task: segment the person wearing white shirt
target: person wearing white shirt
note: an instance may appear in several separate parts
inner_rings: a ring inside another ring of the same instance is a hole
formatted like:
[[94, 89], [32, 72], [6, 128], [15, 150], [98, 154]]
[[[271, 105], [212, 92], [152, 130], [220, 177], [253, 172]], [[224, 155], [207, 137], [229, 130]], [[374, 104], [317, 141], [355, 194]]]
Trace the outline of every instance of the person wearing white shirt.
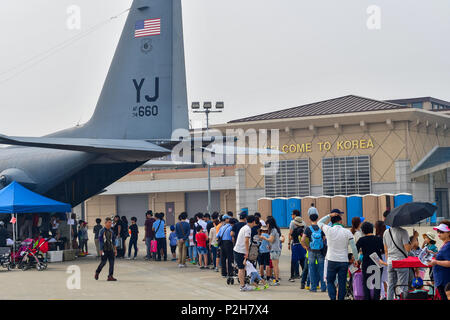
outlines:
[[236, 263], [239, 270], [238, 273], [240, 284], [241, 284], [240, 289], [242, 291], [247, 291], [252, 290], [250, 287], [245, 285], [245, 273], [246, 273], [244, 260], [248, 258], [250, 244], [251, 232], [251, 228], [256, 225], [255, 217], [251, 215], [247, 217], [247, 224], [241, 228], [238, 234], [235, 245], [233, 249], [234, 253], [234, 260]]
[[[348, 267], [348, 247], [350, 246], [353, 253], [354, 257], [358, 257], [358, 253], [352, 233], [343, 227], [342, 223], [341, 211], [337, 209], [333, 209], [330, 214], [319, 220], [318, 225], [322, 230], [326, 236], [328, 248], [326, 258], [328, 260], [327, 269], [327, 284], [328, 294], [331, 300], [336, 300], [336, 287], [335, 285], [336, 275], [338, 279], [339, 293], [338, 300], [344, 300], [346, 293], [346, 287]], [[328, 221], [331, 219], [332, 226], [327, 225]]]

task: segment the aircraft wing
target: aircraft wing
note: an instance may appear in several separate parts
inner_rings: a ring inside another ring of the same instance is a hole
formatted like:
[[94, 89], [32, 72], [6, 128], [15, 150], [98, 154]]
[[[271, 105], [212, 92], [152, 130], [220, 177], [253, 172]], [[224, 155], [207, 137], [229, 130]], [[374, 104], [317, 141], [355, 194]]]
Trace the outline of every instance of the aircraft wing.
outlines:
[[0, 144], [54, 149], [78, 151], [93, 153], [105, 154], [117, 152], [133, 152], [149, 154], [153, 156], [157, 155], [161, 156], [170, 153], [170, 150], [144, 140], [107, 139], [75, 138], [28, 137], [13, 137], [2, 135], [0, 135]]

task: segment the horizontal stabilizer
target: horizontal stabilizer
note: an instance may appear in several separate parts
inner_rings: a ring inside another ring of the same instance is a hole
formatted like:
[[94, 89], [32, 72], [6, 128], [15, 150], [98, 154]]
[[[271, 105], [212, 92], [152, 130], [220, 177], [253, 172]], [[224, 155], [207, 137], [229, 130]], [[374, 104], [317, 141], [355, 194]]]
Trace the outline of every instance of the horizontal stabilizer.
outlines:
[[0, 135], [0, 144], [45, 148], [86, 152], [103, 154], [107, 153], [122, 152], [131, 152], [147, 153], [153, 157], [156, 156], [161, 156], [170, 153], [170, 150], [144, 140], [107, 139], [72, 138], [61, 138], [39, 137], [11, 137], [3, 135]]

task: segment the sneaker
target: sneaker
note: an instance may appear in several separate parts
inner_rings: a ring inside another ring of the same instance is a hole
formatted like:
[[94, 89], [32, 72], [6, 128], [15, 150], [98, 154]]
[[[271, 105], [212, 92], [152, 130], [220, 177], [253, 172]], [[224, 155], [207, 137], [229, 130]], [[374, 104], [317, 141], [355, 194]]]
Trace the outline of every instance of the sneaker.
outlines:
[[131, 258], [129, 257], [127, 257], [126, 260], [131, 260]]
[[266, 283], [263, 288], [264, 288], [265, 291], [269, 286], [269, 285], [270, 284]]
[[200, 269], [205, 269], [205, 267], [204, 266], [200, 266]]
[[301, 284], [300, 290], [301, 289], [305, 289], [305, 284]]
[[305, 288], [306, 290], [310, 290], [310, 286], [306, 286]]
[[98, 280], [99, 276], [99, 273], [95, 273], [95, 280]]
[[219, 272], [219, 269], [217, 267], [213, 270], [216, 272]]
[[242, 287], [240, 287], [240, 291], [252, 291], [252, 288], [247, 285], [246, 285]]
[[262, 289], [258, 286], [257, 286], [253, 289], [256, 291], [260, 291]]
[[289, 278], [289, 280], [287, 281], [291, 282], [295, 282], [294, 278]]
[[279, 279], [277, 282], [276, 280], [272, 282], [272, 286], [279, 286], [280, 284]]
[[117, 279], [116, 279], [112, 276], [108, 276], [107, 281], [117, 281]]

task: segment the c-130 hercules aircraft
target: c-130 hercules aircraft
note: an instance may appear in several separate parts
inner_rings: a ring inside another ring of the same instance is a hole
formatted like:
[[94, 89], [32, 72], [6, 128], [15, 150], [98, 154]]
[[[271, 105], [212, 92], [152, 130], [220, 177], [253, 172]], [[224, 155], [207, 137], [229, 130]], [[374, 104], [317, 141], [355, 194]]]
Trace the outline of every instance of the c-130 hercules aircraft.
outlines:
[[151, 159], [160, 157], [170, 154], [177, 141], [171, 140], [172, 132], [178, 128], [188, 129], [188, 113], [182, 21], [181, 0], [134, 0], [92, 118], [86, 124], [64, 130], [42, 137], [13, 137], [0, 135], [0, 144], [12, 145], [0, 150], [0, 189], [15, 180], [34, 191], [59, 201], [69, 203], [74, 206], [99, 193], [106, 187]]

